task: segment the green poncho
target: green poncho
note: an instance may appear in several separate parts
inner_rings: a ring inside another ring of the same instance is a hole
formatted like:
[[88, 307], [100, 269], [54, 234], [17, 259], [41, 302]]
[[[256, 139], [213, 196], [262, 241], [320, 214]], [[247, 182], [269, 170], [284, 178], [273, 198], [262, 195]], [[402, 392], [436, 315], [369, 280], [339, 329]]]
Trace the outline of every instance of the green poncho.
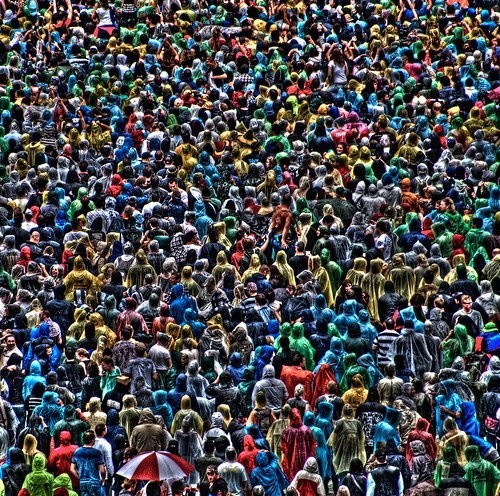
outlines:
[[280, 334], [275, 341], [274, 346], [276, 350], [276, 354], [280, 352], [282, 348], [280, 344], [280, 338], [283, 336], [290, 338], [292, 328], [290, 324], [286, 322], [281, 325], [280, 330]]
[[32, 468], [32, 472], [26, 476], [22, 488], [27, 489], [30, 495], [37, 496], [52, 496], [52, 492], [54, 480], [53, 475], [48, 472], [45, 467], [46, 465], [46, 459], [44, 455], [40, 453], [36, 453], [33, 459]]
[[465, 453], [468, 462], [465, 466], [465, 479], [471, 483], [475, 490], [477, 496], [494, 496], [498, 494], [497, 490], [500, 479], [500, 471], [491, 463], [481, 458], [478, 446], [473, 445], [466, 448]]
[[357, 356], [353, 353], [349, 353], [343, 357], [344, 367], [344, 375], [343, 375], [339, 385], [340, 391], [341, 396], [350, 388], [351, 384], [352, 377], [357, 374], [359, 374], [362, 376], [364, 384], [370, 384], [370, 378], [367, 370], [363, 367], [357, 364]]
[[305, 357], [306, 363], [306, 369], [312, 371], [315, 365], [314, 358], [315, 349], [312, 346], [308, 339], [304, 337], [304, 327], [302, 323], [297, 323], [292, 326], [290, 341], [290, 348], [300, 353]]
[[340, 266], [335, 262], [330, 260], [330, 252], [327, 248], [323, 248], [320, 253], [321, 264], [325, 269], [327, 271], [331, 286], [333, 295], [335, 295], [340, 287], [342, 278], [342, 270]]
[[453, 233], [448, 230], [443, 222], [437, 222], [432, 225], [432, 230], [434, 234], [435, 238], [434, 243], [438, 244], [441, 250], [442, 257], [447, 258], [451, 255], [453, 248], [452, 243]]
[[469, 353], [471, 353], [474, 347], [474, 339], [468, 335], [466, 327], [460, 324], [457, 324], [454, 329], [454, 336], [442, 343], [443, 356], [444, 360], [444, 367], [450, 367], [455, 359], [459, 356], [463, 357]]

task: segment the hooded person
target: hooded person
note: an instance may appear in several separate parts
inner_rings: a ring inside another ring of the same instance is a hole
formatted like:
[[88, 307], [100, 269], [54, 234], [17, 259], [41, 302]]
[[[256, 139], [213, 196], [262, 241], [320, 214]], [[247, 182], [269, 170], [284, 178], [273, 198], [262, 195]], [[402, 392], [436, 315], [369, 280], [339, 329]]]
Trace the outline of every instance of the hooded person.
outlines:
[[[459, 487], [461, 486], [460, 482], [467, 484], [471, 487], [463, 478], [465, 471], [458, 462], [457, 451], [452, 445], [447, 445], [443, 452], [442, 458], [438, 462], [434, 474], [434, 481], [437, 488], [443, 487], [443, 490], [446, 490], [447, 486], [451, 487], [452, 481], [449, 479], [462, 479], [462, 481], [454, 481], [459, 483]], [[443, 481], [447, 481], [442, 486], [441, 482]]]
[[361, 287], [369, 296], [368, 305], [368, 310], [373, 321], [377, 323], [380, 319], [378, 308], [378, 301], [384, 293], [385, 278], [381, 273], [384, 261], [380, 259], [374, 259], [370, 261], [370, 268], [368, 273], [362, 278]]
[[61, 488], [67, 491], [68, 496], [78, 496], [77, 492], [73, 490], [73, 484], [69, 474], [67, 473], [63, 473], [59, 475], [54, 479], [53, 490], [53, 494], [54, 496], [58, 495], [62, 496], [60, 490]]
[[52, 492], [54, 480], [54, 476], [46, 470], [46, 460], [44, 455], [38, 453], [33, 457], [32, 472], [27, 475], [22, 486], [24, 490], [27, 489], [30, 495], [48, 496], [52, 496]]
[[402, 254], [397, 254], [392, 257], [392, 266], [387, 276], [387, 280], [393, 282], [395, 288], [395, 292], [399, 294], [409, 302], [414, 293], [416, 288], [415, 283], [415, 275], [413, 270], [409, 267], [405, 265], [405, 256]]
[[250, 474], [250, 480], [251, 486], [261, 485], [264, 489], [266, 496], [280, 496], [288, 485], [288, 482], [278, 463], [278, 459], [274, 452], [259, 451], [255, 458], [255, 467]]
[[304, 465], [308, 458], [314, 456], [315, 448], [315, 442], [314, 437], [310, 429], [302, 424], [302, 419], [298, 410], [294, 408], [290, 414], [290, 426], [283, 431], [281, 437], [281, 451], [283, 454], [282, 467], [286, 477], [291, 481], [294, 476]]
[[165, 430], [160, 425], [156, 423], [156, 419], [150, 409], [146, 409], [141, 412], [138, 425], [133, 430], [130, 439], [130, 446], [137, 449], [138, 453], [149, 451], [161, 451], [166, 449], [167, 441]]
[[434, 472], [434, 463], [432, 458], [426, 452], [425, 446], [423, 442], [419, 440], [411, 441], [410, 449], [412, 453], [411, 478], [411, 486], [413, 487], [423, 482], [432, 480]]
[[351, 385], [352, 378], [357, 374], [360, 374], [363, 380], [363, 384], [370, 384], [370, 378], [367, 369], [357, 363], [356, 353], [349, 353], [344, 356], [343, 361], [344, 369], [344, 373], [341, 380], [339, 384], [340, 392], [342, 395], [348, 390]]
[[435, 460], [437, 453], [437, 445], [434, 436], [429, 432], [430, 422], [424, 418], [418, 418], [415, 429], [410, 432], [407, 439], [406, 448], [406, 458], [411, 467], [413, 456], [413, 452], [410, 448], [413, 441], [421, 441], [424, 445], [425, 451], [431, 458], [431, 460]]
[[243, 399], [243, 409], [246, 415], [250, 413], [253, 407], [254, 401], [252, 398], [252, 393], [254, 389], [256, 383], [255, 378], [255, 369], [252, 365], [248, 365], [245, 369], [243, 373], [241, 381], [237, 386]]
[[[199, 433], [195, 431], [193, 420], [190, 414], [187, 414], [182, 420], [180, 429], [176, 430], [174, 438], [178, 443], [179, 449], [179, 455], [189, 463], [193, 464], [195, 459], [203, 455], [202, 442]], [[197, 471], [193, 471], [188, 475], [187, 482], [190, 484], [197, 484], [199, 480], [199, 475]]]
[[351, 387], [342, 395], [342, 399], [345, 404], [350, 404], [356, 413], [356, 409], [366, 400], [368, 392], [363, 382], [363, 377], [359, 374], [355, 374], [351, 380]]
[[59, 404], [59, 395], [55, 392], [50, 391], [46, 391], [42, 397], [42, 403], [33, 410], [33, 414], [39, 416], [43, 417], [49, 428], [52, 435], [54, 434], [54, 429], [57, 422], [63, 418], [63, 408]]
[[265, 393], [267, 406], [275, 412], [279, 412], [282, 406], [288, 398], [288, 392], [283, 382], [275, 377], [275, 370], [272, 364], [267, 364], [263, 370], [262, 379], [255, 384], [252, 393], [252, 403], [255, 403], [257, 392], [262, 391]]
[[474, 340], [467, 332], [467, 328], [463, 325], [457, 324], [454, 328], [452, 337], [447, 337], [442, 341], [443, 361], [444, 367], [451, 367], [456, 357], [464, 357], [473, 351], [474, 347]]
[[180, 324], [184, 320], [184, 316], [187, 309], [192, 309], [195, 313], [198, 310], [196, 305], [196, 301], [188, 295], [186, 293], [183, 284], [176, 284], [172, 287], [171, 294], [170, 315], [174, 318], [176, 323]]
[[390, 348], [389, 353], [393, 360], [396, 355], [404, 355], [406, 364], [409, 368], [417, 377], [422, 378], [424, 373], [430, 370], [432, 363], [432, 357], [429, 352], [423, 335], [415, 332], [413, 322], [409, 320], [405, 320], [405, 324], [400, 336], [393, 341]]
[[5, 488], [5, 496], [17, 496], [27, 475], [31, 472], [31, 467], [25, 462], [25, 458], [22, 450], [15, 447], [9, 449], [6, 462], [2, 465], [1, 470], [2, 478]]
[[314, 436], [316, 444], [315, 457], [318, 462], [319, 472], [323, 480], [333, 477], [333, 467], [329, 455], [331, 454], [331, 450], [327, 443], [325, 434], [321, 428], [315, 425], [315, 418], [313, 412], [306, 412], [304, 416], [304, 425], [310, 428]]
[[390, 407], [386, 407], [386, 413], [383, 421], [377, 424], [374, 431], [374, 447], [376, 448], [378, 443], [387, 443], [390, 438], [395, 442], [396, 446], [400, 446], [400, 436], [397, 430], [397, 428], [401, 419], [401, 412], [394, 408]]
[[132, 265], [128, 271], [127, 276], [125, 281], [125, 285], [128, 289], [134, 287], [139, 288], [144, 285], [146, 275], [151, 274], [156, 281], [157, 275], [153, 267], [149, 263], [146, 256], [145, 252], [141, 249], [136, 252], [135, 261]]
[[171, 429], [171, 433], [174, 435], [181, 428], [183, 420], [185, 416], [190, 415], [191, 420], [196, 431], [201, 435], [203, 431], [203, 420], [199, 414], [192, 409], [191, 398], [186, 394], [182, 396], [180, 404], [180, 408], [175, 415], [172, 424]]
[[357, 300], [351, 299], [344, 302], [342, 306], [342, 312], [337, 316], [333, 322], [338, 330], [341, 336], [345, 339], [348, 333], [349, 325], [353, 323], [359, 324], [359, 318], [357, 314]]
[[116, 409], [112, 408], [107, 412], [107, 417], [106, 422], [107, 432], [105, 438], [110, 444], [113, 451], [116, 449], [115, 441], [119, 435], [123, 435], [127, 439], [127, 434], [125, 429], [120, 425], [120, 420], [119, 413]]
[[35, 359], [30, 365], [29, 370], [29, 374], [24, 378], [22, 394], [24, 401], [31, 395], [33, 388], [36, 383], [41, 383], [46, 386], [46, 378], [41, 375], [41, 371], [42, 372], [40, 363]]
[[244, 371], [246, 367], [243, 363], [241, 354], [239, 352], [235, 352], [230, 355], [229, 367], [228, 365], [227, 370], [230, 372], [233, 379], [233, 383], [237, 385], [240, 383], [243, 376]]
[[318, 462], [312, 457], [308, 457], [303, 466], [303, 469], [298, 471], [289, 485], [296, 490], [298, 494], [305, 496], [325, 496], [326, 493], [323, 481], [319, 472]]
[[465, 479], [471, 483], [475, 491], [477, 496], [493, 496], [497, 494], [500, 480], [500, 471], [491, 463], [481, 458], [478, 446], [468, 446], [465, 450], [465, 455], [468, 463], [464, 466], [465, 472]]
[[332, 287], [329, 274], [321, 262], [320, 255], [310, 256], [308, 263], [308, 269], [312, 274], [314, 278], [319, 285], [323, 294], [327, 301], [328, 309], [334, 305], [334, 294], [332, 291]]
[[64, 431], [69, 432], [71, 440], [76, 444], [81, 445], [83, 444], [82, 434], [89, 429], [89, 425], [82, 413], [76, 410], [73, 405], [66, 405], [64, 408], [63, 418], [55, 424], [53, 432], [54, 444], [57, 447], [62, 444], [61, 436]]
[[255, 351], [255, 355], [254, 360], [252, 364], [255, 370], [255, 380], [258, 381], [262, 378], [263, 371], [265, 366], [270, 364], [274, 354], [274, 347], [268, 345], [264, 345], [259, 347]]
[[347, 473], [349, 469], [350, 461], [354, 458], [359, 458], [364, 464], [366, 460], [364, 433], [361, 422], [354, 418], [354, 408], [349, 404], [345, 404], [342, 410], [342, 416], [335, 424], [332, 434], [328, 440], [328, 444], [333, 447], [333, 466], [337, 474]]
[[244, 466], [248, 476], [250, 476], [251, 473], [257, 465], [256, 458], [260, 450], [256, 447], [254, 439], [251, 435], [248, 434], [244, 436], [243, 443], [243, 450], [238, 456], [237, 460]]
[[372, 354], [366, 353], [359, 357], [357, 361], [358, 365], [364, 367], [368, 372], [370, 379], [370, 383], [365, 386], [371, 387], [378, 384], [380, 380], [384, 377], [376, 365]]
[[459, 410], [462, 400], [456, 392], [455, 381], [451, 379], [447, 379], [441, 382], [441, 389], [442, 393], [436, 396], [435, 400], [436, 410], [436, 429], [439, 436], [441, 437], [444, 432], [444, 419], [446, 418], [447, 412], [451, 412], [454, 414]]
[[292, 327], [290, 338], [290, 348], [300, 353], [305, 357], [306, 361], [306, 369], [312, 371], [314, 368], [314, 355], [315, 351], [308, 339], [304, 337], [304, 325], [301, 323], [295, 323]]

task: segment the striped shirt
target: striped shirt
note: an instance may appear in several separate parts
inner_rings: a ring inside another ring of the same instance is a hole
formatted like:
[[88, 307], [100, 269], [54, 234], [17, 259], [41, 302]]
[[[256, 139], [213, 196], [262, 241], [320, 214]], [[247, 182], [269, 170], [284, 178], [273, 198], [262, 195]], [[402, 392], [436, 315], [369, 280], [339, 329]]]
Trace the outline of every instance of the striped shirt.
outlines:
[[377, 360], [379, 368], [383, 369], [387, 365], [391, 362], [389, 355], [389, 350], [394, 340], [399, 337], [399, 333], [394, 330], [384, 330], [376, 337], [373, 343], [373, 349], [377, 354]]

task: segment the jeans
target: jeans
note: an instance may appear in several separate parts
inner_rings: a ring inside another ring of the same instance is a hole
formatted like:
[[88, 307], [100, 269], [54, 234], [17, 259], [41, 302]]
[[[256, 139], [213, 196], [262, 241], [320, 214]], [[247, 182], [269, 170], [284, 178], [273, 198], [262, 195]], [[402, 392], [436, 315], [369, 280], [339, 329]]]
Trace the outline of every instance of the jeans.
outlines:
[[22, 404], [18, 404], [16, 405], [12, 405], [15, 414], [19, 421], [19, 424], [17, 429], [17, 433], [19, 433], [25, 426], [25, 417], [26, 413], [25, 406]]
[[75, 408], [78, 408], [85, 409], [85, 405], [82, 407], [81, 403], [82, 399], [82, 391], [74, 393], [75, 395], [75, 399], [74, 404]]
[[81, 496], [102, 496], [101, 489], [101, 484], [89, 483], [80, 483], [80, 488]]

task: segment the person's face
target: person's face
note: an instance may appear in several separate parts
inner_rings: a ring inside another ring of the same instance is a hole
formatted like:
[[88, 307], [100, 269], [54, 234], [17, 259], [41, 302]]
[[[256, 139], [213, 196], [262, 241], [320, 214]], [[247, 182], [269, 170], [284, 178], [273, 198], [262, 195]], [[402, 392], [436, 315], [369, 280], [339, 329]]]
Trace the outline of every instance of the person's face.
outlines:
[[58, 272], [57, 268], [53, 267], [52, 267], [51, 271], [51, 275], [52, 277], [56, 277], [58, 276]]
[[101, 368], [102, 366], [102, 371], [104, 372], [108, 372], [110, 370], [110, 366], [108, 364], [104, 363], [102, 363]]
[[352, 286], [350, 283], [346, 285], [345, 290], [345, 291], [348, 296], [352, 296], [354, 293], [353, 288], [352, 290]]
[[10, 350], [14, 349], [16, 345], [15, 338], [13, 337], [8, 337], [6, 341], [6, 346], [8, 350]]
[[218, 476], [218, 474], [214, 472], [209, 472], [211, 473], [207, 473], [207, 478], [210, 484], [211, 484], [217, 480]]
[[472, 305], [472, 301], [470, 297], [466, 297], [462, 299], [462, 306], [465, 311], [468, 312], [471, 310]]

